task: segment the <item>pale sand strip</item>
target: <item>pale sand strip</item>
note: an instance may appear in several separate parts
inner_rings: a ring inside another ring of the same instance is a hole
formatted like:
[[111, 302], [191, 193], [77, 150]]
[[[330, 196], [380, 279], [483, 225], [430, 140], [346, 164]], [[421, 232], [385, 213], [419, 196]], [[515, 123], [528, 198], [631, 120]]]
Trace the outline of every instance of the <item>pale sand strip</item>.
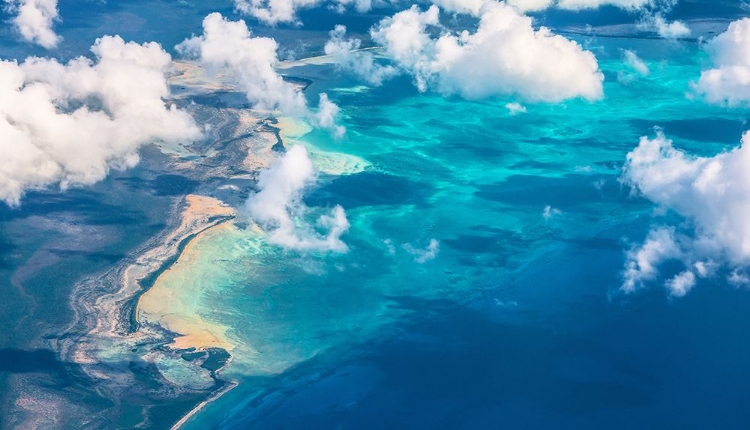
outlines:
[[[182, 213], [180, 225], [161, 239], [159, 244], [137, 257], [135, 262], [125, 268], [122, 272], [119, 284], [120, 288], [115, 292], [97, 298], [93, 307], [87, 311], [97, 316], [95, 326], [89, 334], [94, 338], [136, 338], [145, 334], [138, 332], [129, 334], [129, 322], [121, 319], [121, 309], [142, 290], [141, 281], [160, 268], [164, 262], [176, 255], [183, 240], [191, 235], [195, 235], [227, 218], [236, 216], [235, 210], [217, 199], [211, 197], [195, 195], [189, 195], [185, 197], [186, 207]], [[98, 349], [92, 345], [78, 345], [74, 353], [75, 361], [81, 364], [97, 362], [97, 357], [90, 355]]]
[[152, 287], [140, 297], [136, 311], [138, 321], [155, 323], [173, 332], [181, 334], [168, 346], [175, 349], [197, 348], [195, 349], [220, 348], [230, 351], [234, 349], [234, 345], [226, 339], [227, 327], [205, 321], [183, 300], [184, 292], [176, 286], [163, 280], [173, 271], [185, 266], [190, 266], [195, 260], [194, 244], [200, 239], [230, 226], [227, 222], [206, 228], [189, 241], [175, 264], [161, 274]]
[[[181, 315], [178, 309], [174, 309], [178, 302], [174, 296], [180, 292], [165, 288], [160, 281], [164, 275], [173, 269], [169, 268], [160, 275], [149, 290], [140, 296], [136, 309], [136, 321], [147, 319], [181, 335], [175, 339], [169, 346], [178, 349], [183, 349], [192, 347], [202, 349], [213, 347], [223, 348], [230, 352], [233, 347], [229, 342], [225, 341], [223, 335], [226, 329], [201, 320], [197, 315]], [[222, 224], [210, 225], [210, 219], [231, 217], [236, 215], [234, 209], [213, 198], [196, 195], [186, 195], [187, 207], [183, 214], [182, 224], [178, 230], [186, 231], [185, 238], [191, 234], [196, 234], [185, 247], [178, 258], [177, 263], [186, 255], [190, 254], [192, 246], [198, 238], [213, 228], [220, 228]]]
[[233, 382], [229, 382], [227, 386], [211, 395], [210, 397], [200, 403], [193, 409], [184, 416], [177, 422], [171, 427], [171, 430], [177, 430], [181, 428], [191, 418], [206, 406], [210, 403], [217, 399], [236, 387], [238, 384]]

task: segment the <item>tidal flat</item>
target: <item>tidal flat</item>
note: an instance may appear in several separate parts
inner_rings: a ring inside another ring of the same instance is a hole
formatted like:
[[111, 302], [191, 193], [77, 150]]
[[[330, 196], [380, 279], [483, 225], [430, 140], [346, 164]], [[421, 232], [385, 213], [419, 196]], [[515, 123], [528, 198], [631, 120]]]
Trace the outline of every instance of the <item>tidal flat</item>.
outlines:
[[[104, 182], [85, 190], [72, 190], [67, 194], [30, 193], [21, 212], [5, 208], [1, 214], [6, 234], [13, 234], [15, 239], [4, 246], [2, 271], [8, 274], [9, 288], [3, 308], [8, 321], [16, 321], [14, 328], [3, 332], [4, 344], [26, 345], [21, 349], [0, 351], [0, 362], [9, 364], [0, 381], [10, 388], [3, 398], [7, 425], [33, 427], [129, 427], [143, 425], [158, 429], [173, 425], [197, 405], [232, 386], [216, 376], [229, 360], [231, 347], [225, 343], [201, 341], [203, 333], [180, 333], [184, 326], [169, 316], [175, 311], [160, 312], [156, 304], [172, 307], [177, 305], [152, 288], [190, 249], [191, 240], [238, 217], [234, 207], [240, 207], [245, 195], [237, 191], [250, 185], [258, 171], [269, 164], [282, 142], [278, 130], [267, 126], [277, 120], [224, 101], [217, 104], [211, 94], [227, 94], [233, 88], [221, 87], [215, 91], [200, 80], [190, 92], [177, 71], [172, 85], [182, 87], [184, 99], [177, 93], [174, 103], [186, 103], [198, 94], [207, 94], [204, 104], [192, 104], [188, 107], [203, 124], [211, 124], [203, 140], [191, 146], [151, 146], [142, 151], [138, 168], [114, 174]], [[186, 368], [171, 371], [169, 361], [185, 362]], [[188, 66], [177, 63], [174, 70], [184, 72]], [[20, 368], [11, 367], [20, 360], [30, 363]], [[45, 317], [34, 316], [35, 309]], [[140, 301], [148, 305], [139, 309]]]

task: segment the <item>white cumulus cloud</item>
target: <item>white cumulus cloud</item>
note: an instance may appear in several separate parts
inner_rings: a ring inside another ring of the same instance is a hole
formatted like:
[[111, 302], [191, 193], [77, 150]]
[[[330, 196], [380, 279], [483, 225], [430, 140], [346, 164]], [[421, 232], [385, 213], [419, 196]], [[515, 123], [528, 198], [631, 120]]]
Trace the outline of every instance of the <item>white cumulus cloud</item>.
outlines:
[[558, 0], [556, 3], [557, 6], [564, 9], [595, 9], [605, 5], [618, 7], [625, 9], [638, 9], [653, 3], [653, 0]]
[[750, 146], [750, 133], [743, 136], [741, 146], [711, 157], [694, 157], [676, 148], [661, 132], [653, 139], [643, 137], [636, 149], [629, 153], [624, 171], [624, 180], [638, 192], [653, 202], [682, 216], [690, 222], [691, 229], [678, 236], [674, 229], [656, 228], [651, 234], [644, 245], [636, 248], [628, 255], [623, 290], [632, 291], [641, 281], [654, 279], [657, 273], [656, 268], [663, 260], [676, 259], [683, 263], [686, 271], [666, 284], [676, 296], [689, 290], [695, 282], [687, 273], [700, 277], [714, 276], [719, 266], [738, 274], [750, 266]]
[[[433, 4], [438, 6], [444, 10], [450, 12], [468, 14], [476, 16], [479, 16], [482, 6], [489, 0], [432, 0]], [[529, 3], [549, 3], [549, 0], [528, 0]], [[531, 10], [529, 9], [525, 9], [519, 6], [519, 9], [524, 10]], [[508, 3], [513, 3], [509, 1]], [[544, 9], [545, 7], [540, 8]]]
[[[613, 6], [628, 10], [638, 10], [650, 5], [654, 4], [654, 0], [506, 0], [507, 3], [515, 7], [522, 12], [536, 12], [545, 10], [551, 8], [555, 8], [569, 10], [581, 10], [594, 9], [604, 6]], [[461, 13], [479, 15], [482, 7], [488, 0], [432, 0], [432, 2], [447, 11]]]
[[339, 67], [367, 81], [369, 84], [377, 86], [382, 84], [386, 80], [398, 75], [398, 70], [393, 66], [379, 64], [372, 53], [368, 51], [360, 51], [361, 43], [361, 39], [345, 39], [346, 31], [346, 26], [338, 25], [330, 33], [331, 38], [326, 44], [324, 49], [326, 54], [332, 57]]
[[277, 51], [278, 45], [274, 39], [265, 37], [254, 37], [243, 20], [229, 22], [220, 13], [212, 13], [203, 20], [203, 34], [186, 40], [177, 47], [178, 52], [197, 58], [210, 69], [223, 71], [235, 77], [244, 90], [248, 100], [258, 109], [271, 111], [277, 110], [286, 115], [308, 118], [315, 125], [332, 130], [334, 134], [342, 134], [344, 128], [335, 124], [335, 117], [338, 113], [338, 107], [325, 96], [321, 96], [320, 115], [313, 114], [308, 107], [304, 94], [293, 85], [285, 81], [274, 68], [278, 63]]
[[632, 69], [642, 76], [646, 76], [650, 74], [650, 71], [646, 63], [634, 52], [630, 50], [623, 50], [623, 58], [626, 64]]
[[173, 106], [166, 106], [163, 100], [170, 95], [164, 72], [171, 62], [170, 56], [156, 43], [137, 44], [124, 42], [120, 37], [106, 36], [97, 40], [92, 49], [97, 61], [81, 57], [64, 64], [52, 59], [31, 57], [20, 63], [13, 61], [0, 61], [0, 199], [11, 205], [18, 205], [26, 190], [42, 189], [57, 183], [63, 189], [73, 186], [91, 184], [103, 179], [110, 170], [132, 167], [139, 161], [138, 148], [153, 141], [186, 142], [199, 138], [200, 133], [192, 118], [186, 113]]
[[546, 205], [542, 213], [543, 218], [547, 221], [548, 221], [554, 217], [562, 214], [562, 211], [549, 205]]
[[602, 6], [613, 6], [629, 10], [637, 10], [653, 3], [653, 0], [507, 0], [509, 4], [515, 6], [524, 12], [540, 11], [552, 7], [570, 10], [596, 9]]
[[345, 132], [345, 127], [335, 124], [340, 112], [340, 108], [335, 103], [331, 102], [326, 93], [320, 94], [319, 107], [315, 115], [315, 121], [320, 127], [331, 130], [336, 137], [342, 137]]
[[517, 115], [521, 113], [526, 113], [527, 111], [526, 107], [516, 102], [510, 102], [512, 103], [507, 103], [505, 106], [511, 116], [513, 116]]
[[[234, 0], [235, 10], [245, 15], [250, 16], [268, 25], [275, 25], [281, 23], [289, 23], [299, 25], [303, 24], [299, 21], [297, 14], [299, 10], [312, 8], [327, 4], [328, 7], [341, 13], [345, 12], [348, 8], [352, 7], [358, 12], [363, 13], [372, 9], [373, 5], [373, 0], [332, 0], [328, 2], [321, 0]], [[379, 0], [378, 3], [388, 4], [391, 0]]]
[[670, 22], [666, 21], [661, 15], [656, 15], [654, 18], [654, 24], [657, 34], [663, 38], [672, 39], [690, 36], [691, 31], [685, 23], [677, 20]]
[[60, 38], [52, 29], [54, 22], [59, 19], [59, 14], [57, 6], [57, 0], [4, 0], [11, 11], [15, 16], [11, 20], [16, 29], [25, 40], [39, 45], [49, 49], [56, 47], [60, 40]]
[[666, 20], [660, 12], [645, 14], [641, 21], [637, 24], [637, 28], [643, 31], [654, 32], [660, 37], [667, 39], [675, 39], [687, 37], [692, 33], [689, 27], [684, 22], [677, 20], [671, 22]]
[[319, 4], [321, 0], [235, 0], [235, 6], [236, 10], [271, 25], [279, 23], [292, 23], [297, 21], [296, 13], [298, 9], [313, 7]]
[[416, 262], [422, 264], [428, 261], [430, 261], [436, 258], [438, 253], [439, 253], [440, 247], [439, 241], [435, 239], [431, 239], [427, 247], [423, 249], [416, 248], [410, 244], [404, 244], [403, 247], [407, 252], [413, 256]]
[[[352, 7], [359, 13], [365, 13], [376, 7], [397, 6], [403, 4], [395, 0], [332, 0], [328, 1], [320, 0], [234, 0], [235, 10], [245, 15], [250, 16], [268, 25], [275, 25], [281, 23], [302, 24], [297, 15], [299, 10], [308, 9], [324, 5], [341, 13]], [[521, 12], [537, 12], [552, 8], [568, 10], [587, 10], [594, 9], [604, 6], [612, 6], [631, 11], [637, 11], [649, 7], [654, 8], [665, 4], [669, 6], [677, 0], [505, 0], [506, 3], [516, 8]], [[432, 4], [436, 5], [448, 12], [474, 15], [479, 17], [483, 4], [496, 0], [431, 0]]]
[[625, 64], [630, 71], [626, 69], [617, 72], [617, 78], [619, 82], [627, 84], [633, 81], [639, 77], [650, 75], [650, 70], [647, 64], [634, 52], [630, 50], [623, 50], [622, 57]]
[[750, 99], [750, 18], [744, 18], [730, 24], [727, 30], [708, 42], [706, 48], [715, 67], [702, 72], [699, 80], [693, 84], [693, 89], [699, 94], [703, 95], [708, 102], [733, 106], [747, 103]]
[[309, 220], [315, 209], [307, 207], [302, 201], [304, 191], [315, 183], [316, 175], [315, 169], [304, 146], [294, 145], [279, 159], [272, 166], [260, 172], [258, 184], [259, 191], [248, 198], [245, 205], [247, 212], [267, 233], [267, 242], [289, 249], [301, 251], [338, 252], [345, 252], [349, 249], [341, 239], [342, 235], [348, 231], [349, 225], [344, 209], [338, 205], [326, 213], [319, 215], [313, 224]]
[[652, 281], [659, 275], [658, 266], [663, 262], [671, 259], [675, 259], [681, 256], [680, 246], [678, 246], [674, 236], [674, 229], [662, 227], [652, 229], [644, 243], [631, 249], [627, 254], [627, 259], [623, 275], [623, 280], [622, 289], [626, 292], [633, 292], [644, 286], [644, 282], [648, 281]]
[[[482, 8], [479, 25], [474, 34], [468, 31], [452, 32], [440, 26], [438, 6], [432, 6], [424, 12], [415, 6], [383, 20], [371, 30], [372, 39], [384, 48], [387, 56], [401, 69], [412, 75], [420, 91], [432, 90], [445, 94], [457, 94], [468, 99], [478, 99], [494, 96], [514, 96], [530, 102], [556, 102], [579, 97], [591, 100], [600, 99], [603, 95], [602, 83], [603, 75], [599, 70], [595, 56], [575, 42], [550, 32], [547, 28], [534, 29], [531, 18], [520, 14], [517, 9], [501, 2], [488, 2]], [[441, 29], [441, 35], [436, 38], [432, 36], [431, 27]]]
[[666, 286], [670, 293], [672, 295], [676, 297], [682, 297], [686, 295], [696, 284], [696, 277], [694, 273], [690, 271], [685, 271], [672, 278], [671, 280], [667, 281]]

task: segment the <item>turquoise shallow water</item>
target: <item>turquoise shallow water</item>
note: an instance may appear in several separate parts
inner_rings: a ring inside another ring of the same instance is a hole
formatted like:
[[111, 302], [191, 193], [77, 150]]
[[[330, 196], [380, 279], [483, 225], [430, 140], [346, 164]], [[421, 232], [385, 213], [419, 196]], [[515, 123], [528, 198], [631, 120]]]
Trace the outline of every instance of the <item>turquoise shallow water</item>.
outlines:
[[[315, 148], [355, 155], [371, 163], [363, 173], [341, 176], [321, 175], [318, 186], [306, 195], [307, 206], [344, 206], [352, 227], [344, 239], [351, 249], [344, 255], [300, 255], [254, 241], [238, 253], [221, 251], [245, 243], [239, 231], [204, 256], [225, 275], [205, 296], [205, 318], [232, 327], [229, 335], [241, 345], [226, 376], [240, 379], [240, 387], [206, 408], [187, 428], [217, 425], [300, 428], [301, 422], [313, 428], [381, 428], [363, 421], [376, 409], [390, 410], [382, 375], [391, 359], [416, 372], [423, 357], [400, 344], [389, 357], [392, 333], [424, 333], [435, 354], [450, 353], [460, 343], [470, 350], [487, 341], [489, 350], [467, 355], [452, 365], [463, 368], [494, 354], [520, 354], [513, 366], [523, 366], [522, 350], [529, 354], [530, 366], [561, 365], [566, 377], [598, 380], [601, 385], [580, 392], [582, 404], [618, 388], [627, 403], [641, 387], [616, 385], [627, 379], [609, 357], [583, 352], [581, 357], [543, 349], [546, 340], [575, 349], [576, 334], [585, 333], [584, 351], [602, 335], [625, 328], [625, 321], [640, 316], [657, 321], [674, 306], [656, 282], [645, 296], [625, 297], [618, 292], [625, 248], [643, 239], [653, 216], [653, 205], [633, 195], [618, 181], [625, 155], [658, 125], [681, 147], [697, 154], [712, 154], [737, 144], [744, 128], [744, 114], [706, 105], [690, 97], [690, 81], [697, 79], [705, 59], [697, 44], [648, 40], [606, 39], [585, 41], [596, 53], [606, 77], [604, 101], [593, 103], [575, 100], [558, 105], [527, 105], [527, 112], [511, 116], [504, 99], [473, 102], [417, 92], [405, 77], [378, 88], [351, 91], [357, 83], [344, 76], [316, 84], [315, 91], [326, 91], [342, 108], [348, 133], [341, 141], [317, 130], [300, 139]], [[652, 72], [644, 78], [628, 68], [621, 58], [621, 49], [635, 49], [647, 62]], [[433, 238], [441, 243], [435, 260], [420, 262], [406, 248], [426, 248]], [[447, 384], [444, 390], [471, 390], [472, 376], [452, 386], [439, 365], [430, 377]], [[413, 417], [393, 418], [392, 425], [432, 429], [429, 420], [409, 424], [422, 410], [415, 406]], [[509, 375], [482, 368], [477, 367], [499, 386], [513, 382]], [[624, 342], [640, 352], [646, 347], [636, 335]], [[498, 322], [529, 331], [525, 334], [498, 328]], [[526, 393], [519, 402], [551, 402]], [[477, 429], [492, 425], [489, 416], [475, 423]], [[444, 314], [435, 311], [435, 302], [452, 309]], [[567, 385], [547, 386], [563, 396]], [[445, 340], [445, 326], [460, 328]], [[402, 324], [422, 315], [416, 328]], [[463, 428], [469, 421], [458, 420], [454, 427]], [[531, 342], [517, 348], [510, 343], [520, 342]], [[498, 402], [514, 394], [497, 395]]]

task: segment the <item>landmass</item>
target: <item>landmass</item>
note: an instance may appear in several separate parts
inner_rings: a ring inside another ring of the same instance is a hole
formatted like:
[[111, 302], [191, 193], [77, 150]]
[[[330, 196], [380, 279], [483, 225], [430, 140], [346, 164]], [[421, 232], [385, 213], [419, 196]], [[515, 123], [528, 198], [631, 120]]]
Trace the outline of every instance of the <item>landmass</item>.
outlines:
[[[232, 388], [235, 383], [221, 379], [221, 372], [231, 361], [232, 342], [226, 336], [227, 327], [220, 327], [187, 312], [179, 312], [179, 297], [160, 282], [173, 271], [176, 264], [188, 264], [193, 244], [203, 236], [229, 226], [241, 216], [236, 209], [241, 206], [259, 171], [269, 165], [283, 144], [283, 129], [276, 118], [249, 109], [230, 78], [209, 75], [195, 63], [175, 62], [173, 75], [170, 82], [175, 90], [175, 102], [190, 110], [198, 120], [210, 125], [203, 141], [189, 146], [160, 146], [159, 151], [170, 156], [165, 170], [187, 178], [197, 184], [191, 191], [175, 200], [173, 206], [164, 208], [166, 227], [163, 232], [138, 249], [122, 264], [101, 275], [80, 282], [71, 300], [76, 314], [73, 322], [59, 342], [62, 358], [80, 367], [80, 371], [97, 384], [106, 397], [115, 401], [99, 416], [91, 417], [91, 424], [121, 427], [178, 427], [204, 405]], [[62, 397], [54, 403], [67, 401]]]

